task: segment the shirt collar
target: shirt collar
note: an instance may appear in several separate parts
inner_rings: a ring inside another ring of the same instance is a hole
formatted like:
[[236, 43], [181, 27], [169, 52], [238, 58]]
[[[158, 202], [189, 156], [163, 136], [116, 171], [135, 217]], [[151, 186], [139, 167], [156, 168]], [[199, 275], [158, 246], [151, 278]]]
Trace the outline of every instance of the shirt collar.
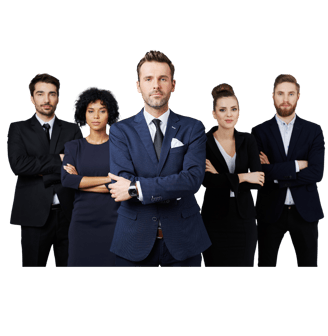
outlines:
[[[277, 114], [275, 115], [276, 119], [276, 120], [278, 124], [278, 125], [283, 126], [283, 125], [287, 125], [287, 124], [288, 123], [286, 123], [279, 118]], [[294, 117], [288, 124], [288, 126], [289, 125], [293, 126], [295, 122], [296, 118], [296, 113]]]
[[48, 123], [50, 126], [52, 130], [53, 128], [54, 123], [55, 119], [55, 115], [50, 121], [46, 122], [39, 118], [37, 114], [35, 114], [36, 118], [39, 122], [41, 125], [42, 126], [46, 123]]
[[169, 109], [163, 114], [158, 118], [156, 118], [150, 114], [144, 109], [144, 116], [146, 120], [147, 125], [153, 124], [152, 123], [152, 121], [153, 119], [157, 119], [161, 120], [163, 126], [166, 125], [170, 114], [170, 109]]

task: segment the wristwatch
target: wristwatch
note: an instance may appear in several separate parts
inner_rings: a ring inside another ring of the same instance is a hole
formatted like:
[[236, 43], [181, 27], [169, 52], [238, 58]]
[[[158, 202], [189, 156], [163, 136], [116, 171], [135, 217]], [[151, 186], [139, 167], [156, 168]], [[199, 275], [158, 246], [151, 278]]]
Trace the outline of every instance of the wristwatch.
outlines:
[[136, 186], [136, 182], [132, 181], [134, 182], [131, 182], [129, 187], [128, 192], [131, 197], [136, 197], [138, 196], [138, 192]]

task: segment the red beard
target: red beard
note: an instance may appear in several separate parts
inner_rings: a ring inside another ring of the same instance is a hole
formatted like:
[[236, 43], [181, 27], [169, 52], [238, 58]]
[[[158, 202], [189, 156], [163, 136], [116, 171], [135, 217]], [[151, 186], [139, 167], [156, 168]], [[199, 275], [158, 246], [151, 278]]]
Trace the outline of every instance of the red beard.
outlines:
[[277, 106], [275, 102], [274, 101], [274, 105], [279, 116], [283, 117], [287, 117], [293, 114], [296, 108], [297, 104], [297, 101], [294, 105], [290, 105], [290, 107], [286, 108], [278, 106]]

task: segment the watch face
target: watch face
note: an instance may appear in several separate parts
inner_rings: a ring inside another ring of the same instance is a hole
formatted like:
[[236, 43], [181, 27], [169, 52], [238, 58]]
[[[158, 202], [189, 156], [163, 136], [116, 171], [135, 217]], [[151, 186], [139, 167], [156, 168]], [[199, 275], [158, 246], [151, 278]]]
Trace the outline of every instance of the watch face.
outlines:
[[137, 192], [136, 187], [130, 187], [128, 190], [129, 195], [132, 197], [136, 197], [137, 196]]

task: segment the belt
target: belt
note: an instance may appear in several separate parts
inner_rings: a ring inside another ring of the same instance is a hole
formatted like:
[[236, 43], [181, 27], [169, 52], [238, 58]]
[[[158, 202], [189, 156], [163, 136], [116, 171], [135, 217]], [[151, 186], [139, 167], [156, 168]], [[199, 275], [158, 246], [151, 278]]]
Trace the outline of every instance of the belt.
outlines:
[[163, 233], [161, 228], [158, 228], [157, 231], [157, 238], [159, 239], [163, 239]]

